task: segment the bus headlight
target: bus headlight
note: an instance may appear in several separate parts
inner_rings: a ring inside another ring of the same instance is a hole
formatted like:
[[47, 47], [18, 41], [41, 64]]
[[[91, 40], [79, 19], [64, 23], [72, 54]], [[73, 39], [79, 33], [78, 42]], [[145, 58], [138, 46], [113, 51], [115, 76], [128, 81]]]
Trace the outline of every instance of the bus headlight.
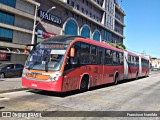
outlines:
[[57, 81], [58, 80], [61, 75], [62, 77], [62, 73], [56, 72], [52, 75], [50, 75], [50, 80], [53, 81]]
[[28, 71], [24, 70], [23, 69], [22, 76], [22, 77], [26, 77], [26, 72]]

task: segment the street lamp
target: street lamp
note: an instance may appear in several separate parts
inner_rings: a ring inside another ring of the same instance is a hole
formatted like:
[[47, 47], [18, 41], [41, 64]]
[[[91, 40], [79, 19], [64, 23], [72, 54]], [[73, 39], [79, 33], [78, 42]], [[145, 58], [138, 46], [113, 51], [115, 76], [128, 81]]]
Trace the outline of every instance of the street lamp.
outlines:
[[[35, 34], [35, 30], [38, 25], [39, 25], [40, 21], [42, 21], [44, 19], [45, 15], [47, 15], [49, 11], [53, 10], [51, 9], [56, 9], [56, 7], [54, 6], [49, 9], [44, 16], [44, 18], [43, 16], [37, 24], [36, 25], [37, 17], [37, 11], [38, 7], [36, 6], [35, 14], [34, 18], [34, 22], [32, 35], [32, 39], [31, 44], [34, 44], [35, 40], [34, 42]], [[31, 48], [32, 50], [32, 47]]]

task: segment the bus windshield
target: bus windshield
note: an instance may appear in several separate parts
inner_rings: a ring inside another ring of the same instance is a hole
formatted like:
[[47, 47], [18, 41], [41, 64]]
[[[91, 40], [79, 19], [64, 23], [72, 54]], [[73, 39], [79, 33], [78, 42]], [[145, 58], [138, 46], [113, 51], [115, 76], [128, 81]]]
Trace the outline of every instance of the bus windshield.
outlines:
[[26, 63], [26, 67], [27, 69], [42, 70], [46, 70], [46, 66], [47, 68], [47, 70], [52, 71], [56, 71], [60, 70], [64, 57], [66, 51], [66, 47], [65, 46], [67, 45], [59, 44], [41, 44], [39, 45], [33, 50], [32, 51], [28, 58]]

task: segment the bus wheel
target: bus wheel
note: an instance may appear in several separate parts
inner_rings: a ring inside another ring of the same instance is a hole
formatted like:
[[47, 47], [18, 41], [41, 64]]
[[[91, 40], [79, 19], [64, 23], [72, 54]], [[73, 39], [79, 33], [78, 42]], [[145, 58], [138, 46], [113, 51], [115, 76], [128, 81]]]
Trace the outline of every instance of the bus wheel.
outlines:
[[118, 72], [115, 77], [114, 84], [117, 85], [118, 83], [119, 77]]
[[84, 76], [81, 82], [80, 91], [80, 92], [84, 92], [88, 90], [89, 78], [89, 76]]
[[148, 74], [146, 70], [145, 76], [147, 79], [148, 75], [146, 74]]
[[0, 73], [0, 79], [3, 79], [5, 77], [4, 73]]

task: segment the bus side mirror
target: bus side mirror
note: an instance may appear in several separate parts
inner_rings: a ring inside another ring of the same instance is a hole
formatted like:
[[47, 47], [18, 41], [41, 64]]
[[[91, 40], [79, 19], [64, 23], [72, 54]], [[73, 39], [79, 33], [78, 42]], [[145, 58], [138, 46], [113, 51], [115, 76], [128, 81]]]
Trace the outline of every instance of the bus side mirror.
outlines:
[[25, 46], [24, 50], [24, 54], [27, 54], [27, 50], [28, 46]]
[[75, 55], [75, 48], [71, 48], [70, 53], [70, 57], [74, 57]]

